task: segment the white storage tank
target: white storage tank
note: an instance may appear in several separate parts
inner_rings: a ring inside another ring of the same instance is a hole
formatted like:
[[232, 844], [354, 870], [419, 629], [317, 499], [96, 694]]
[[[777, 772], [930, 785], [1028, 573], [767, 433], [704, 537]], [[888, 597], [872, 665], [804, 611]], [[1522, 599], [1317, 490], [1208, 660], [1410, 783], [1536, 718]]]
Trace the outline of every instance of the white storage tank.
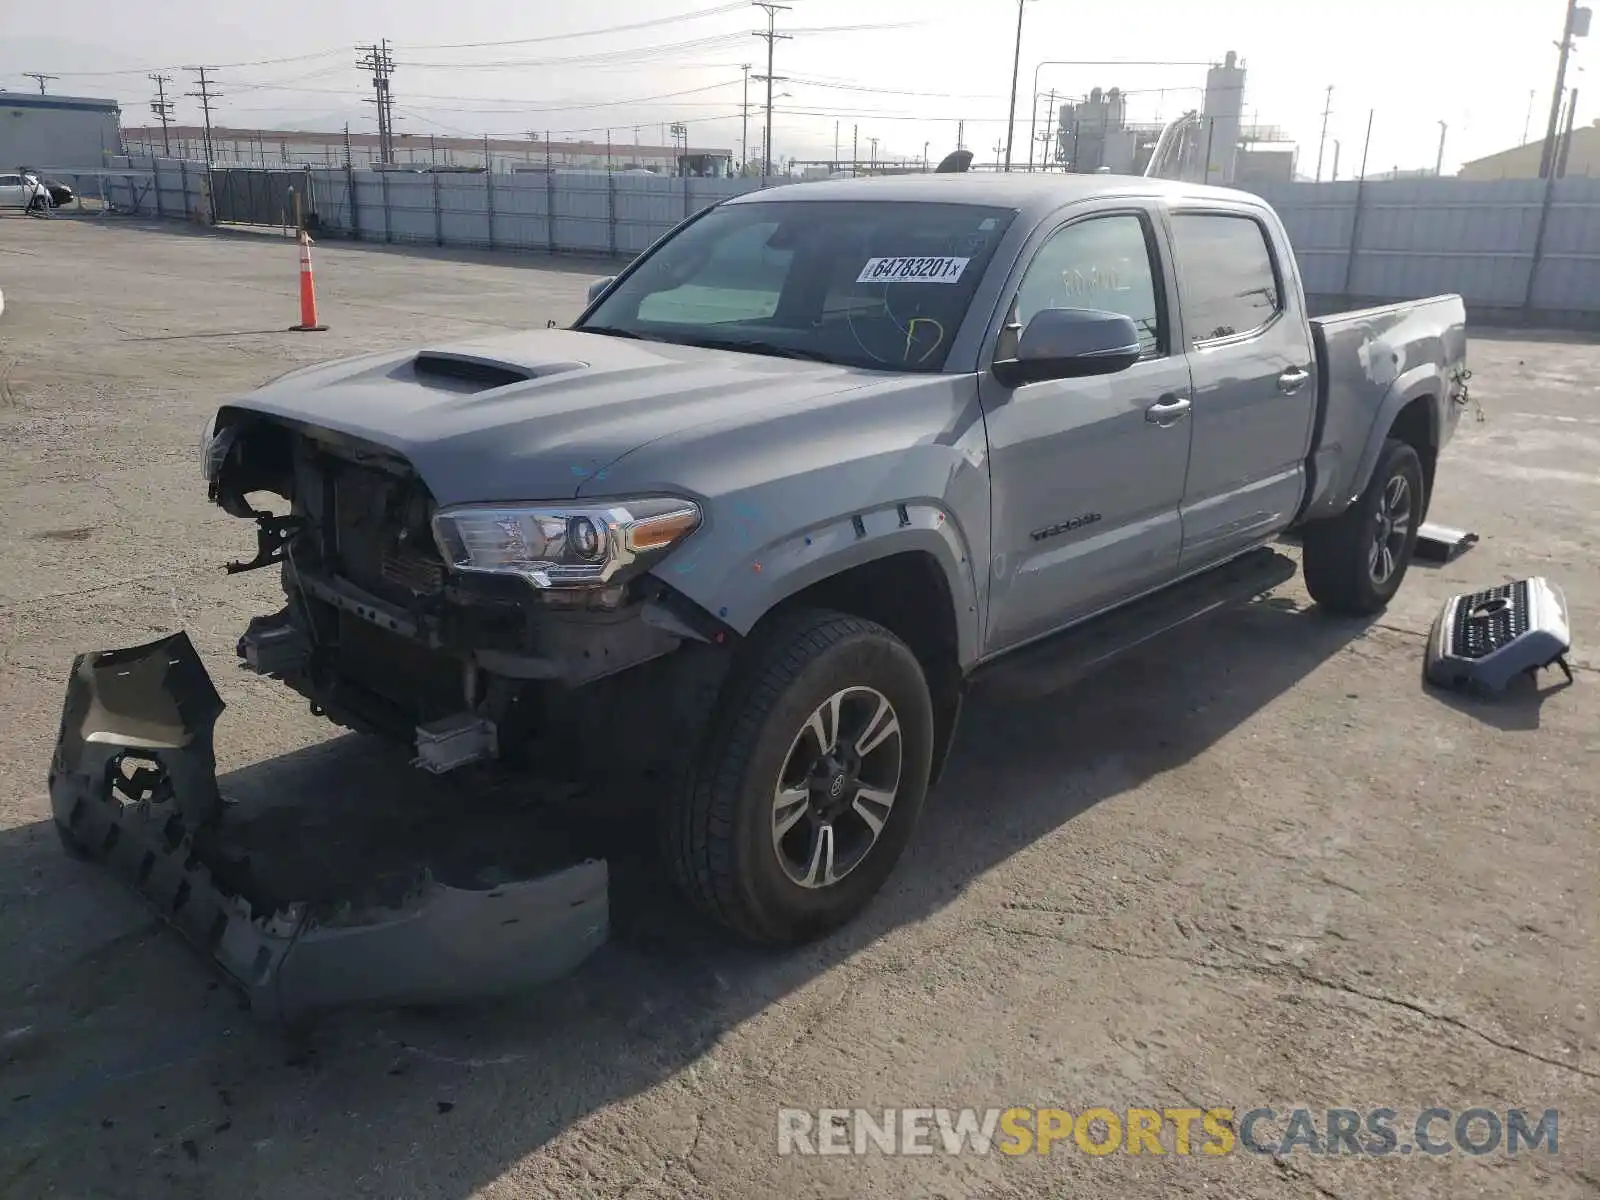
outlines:
[[1235, 181], [1244, 99], [1245, 71], [1242, 61], [1230, 50], [1222, 64], [1208, 70], [1199, 134], [1202, 155], [1209, 153], [1209, 162], [1202, 166], [1202, 182], [1228, 186]]

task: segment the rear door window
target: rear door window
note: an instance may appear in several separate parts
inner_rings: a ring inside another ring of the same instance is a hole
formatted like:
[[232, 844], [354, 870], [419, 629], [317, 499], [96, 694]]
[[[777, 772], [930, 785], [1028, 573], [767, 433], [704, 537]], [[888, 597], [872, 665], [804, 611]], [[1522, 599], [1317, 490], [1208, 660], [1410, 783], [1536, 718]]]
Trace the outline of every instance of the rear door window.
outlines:
[[1258, 220], [1245, 215], [1214, 213], [1179, 213], [1172, 217], [1177, 272], [1184, 323], [1191, 343], [1198, 344], [1257, 331], [1282, 311], [1282, 290], [1266, 231]]

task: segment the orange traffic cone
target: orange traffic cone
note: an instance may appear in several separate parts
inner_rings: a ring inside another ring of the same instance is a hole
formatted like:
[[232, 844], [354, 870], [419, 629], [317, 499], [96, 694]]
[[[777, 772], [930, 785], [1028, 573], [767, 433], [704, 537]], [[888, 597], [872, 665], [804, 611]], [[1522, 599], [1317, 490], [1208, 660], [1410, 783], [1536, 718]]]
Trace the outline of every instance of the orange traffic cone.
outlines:
[[313, 271], [310, 251], [311, 239], [303, 229], [299, 236], [300, 251], [299, 284], [301, 320], [299, 324], [291, 327], [291, 331], [325, 331], [328, 327], [318, 321]]

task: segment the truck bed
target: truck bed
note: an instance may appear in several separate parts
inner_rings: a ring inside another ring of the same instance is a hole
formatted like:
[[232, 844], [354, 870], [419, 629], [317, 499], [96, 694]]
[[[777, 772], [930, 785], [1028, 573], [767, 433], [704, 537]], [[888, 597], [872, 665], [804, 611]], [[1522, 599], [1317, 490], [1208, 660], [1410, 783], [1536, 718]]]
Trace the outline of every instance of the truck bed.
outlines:
[[1441, 296], [1316, 317], [1310, 321], [1317, 361], [1318, 405], [1311, 441], [1311, 477], [1301, 521], [1329, 516], [1341, 510], [1369, 476], [1386, 429], [1409, 400], [1422, 394], [1434, 398], [1438, 413], [1438, 445], [1441, 449], [1452, 433], [1461, 408], [1455, 401], [1465, 374], [1466, 322], [1464, 302], [1458, 294]]

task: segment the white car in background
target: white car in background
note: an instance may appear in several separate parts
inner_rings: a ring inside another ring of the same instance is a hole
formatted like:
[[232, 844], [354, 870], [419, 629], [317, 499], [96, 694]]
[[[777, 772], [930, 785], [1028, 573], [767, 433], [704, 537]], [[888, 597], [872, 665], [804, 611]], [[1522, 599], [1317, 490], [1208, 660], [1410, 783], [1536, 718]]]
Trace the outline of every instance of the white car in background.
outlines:
[[43, 183], [32, 173], [0, 173], [0, 209], [16, 208], [28, 211], [36, 208], [47, 208], [50, 203], [49, 195]]

